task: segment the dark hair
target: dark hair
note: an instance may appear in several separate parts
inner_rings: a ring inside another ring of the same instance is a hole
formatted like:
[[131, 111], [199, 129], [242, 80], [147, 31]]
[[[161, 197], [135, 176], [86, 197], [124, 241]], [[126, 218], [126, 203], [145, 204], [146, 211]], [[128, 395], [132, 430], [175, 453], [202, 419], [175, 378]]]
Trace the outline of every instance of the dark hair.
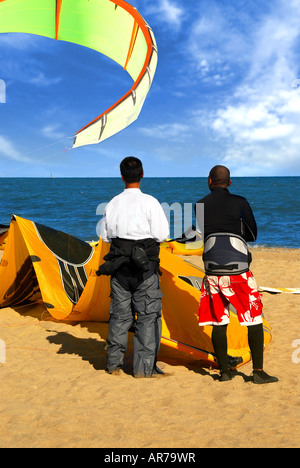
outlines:
[[224, 166], [220, 165], [216, 165], [218, 166], [213, 167], [210, 172], [209, 175], [209, 179], [211, 179], [213, 185], [216, 186], [220, 186], [224, 185], [228, 186], [230, 182], [230, 172], [228, 168]]
[[121, 162], [120, 166], [120, 170], [122, 175], [125, 182], [130, 183], [138, 182], [142, 179], [143, 175], [143, 167], [142, 163], [138, 158], [132, 157], [127, 157]]

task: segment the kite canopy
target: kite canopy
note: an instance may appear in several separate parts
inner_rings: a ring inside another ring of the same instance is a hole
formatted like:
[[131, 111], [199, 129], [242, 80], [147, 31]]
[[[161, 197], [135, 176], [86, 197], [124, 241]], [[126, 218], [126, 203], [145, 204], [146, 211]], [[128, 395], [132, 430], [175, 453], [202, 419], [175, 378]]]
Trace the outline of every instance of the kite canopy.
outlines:
[[[95, 273], [109, 249], [109, 244], [104, 244], [100, 238], [98, 245], [90, 245], [67, 234], [14, 215], [11, 223], [7, 242], [0, 266], [0, 316], [5, 316], [5, 307], [14, 307], [42, 300], [48, 311], [55, 319], [74, 322], [97, 321], [105, 322], [109, 321], [110, 297], [110, 279], [106, 276], [98, 277]], [[162, 345], [184, 352], [201, 360], [212, 367], [217, 365], [211, 338], [212, 326], [199, 327], [197, 319], [201, 284], [205, 275], [203, 270], [183, 258], [173, 254], [165, 248], [161, 248], [160, 257], [162, 299]], [[231, 324], [228, 327], [228, 353], [232, 358], [233, 366], [248, 362], [251, 358], [246, 327], [241, 327], [235, 312], [231, 311]], [[270, 343], [272, 334], [269, 324], [264, 320], [265, 347]]]
[[73, 147], [97, 143], [106, 139], [125, 128], [137, 119], [139, 115], [152, 83], [157, 64], [157, 49], [155, 39], [151, 29], [136, 9], [123, 0], [0, 0], [0, 33], [18, 32], [40, 35], [59, 40], [75, 43], [95, 50], [109, 57], [123, 67], [133, 79], [134, 83], [131, 89], [116, 103], [76, 133]]

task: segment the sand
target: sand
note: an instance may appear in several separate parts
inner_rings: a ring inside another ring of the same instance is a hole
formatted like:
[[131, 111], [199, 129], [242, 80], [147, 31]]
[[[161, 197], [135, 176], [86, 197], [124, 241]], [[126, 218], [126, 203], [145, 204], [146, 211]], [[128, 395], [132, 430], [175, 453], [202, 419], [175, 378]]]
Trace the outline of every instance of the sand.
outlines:
[[[6, 345], [6, 362], [0, 365], [0, 448], [95, 448], [174, 448], [271, 447], [300, 448], [300, 295], [283, 294], [275, 295], [263, 293], [264, 314], [273, 328], [273, 340], [265, 353], [265, 370], [281, 380], [276, 384], [257, 386], [246, 380], [252, 370], [251, 362], [241, 368], [232, 382], [218, 383], [216, 371], [201, 368], [196, 360], [162, 346], [159, 355], [159, 366], [170, 375], [162, 378], [134, 380], [131, 372], [132, 358], [132, 336], [126, 358], [125, 372], [118, 376], [111, 376], [105, 373], [105, 341], [108, 329], [108, 324], [90, 323], [74, 325], [53, 321], [41, 303], [35, 307], [18, 309], [4, 309], [0, 311], [0, 338]], [[274, 287], [300, 287], [300, 250], [276, 249], [253, 249], [254, 260], [252, 269], [259, 285]], [[201, 259], [193, 257], [193, 261], [201, 264]]]

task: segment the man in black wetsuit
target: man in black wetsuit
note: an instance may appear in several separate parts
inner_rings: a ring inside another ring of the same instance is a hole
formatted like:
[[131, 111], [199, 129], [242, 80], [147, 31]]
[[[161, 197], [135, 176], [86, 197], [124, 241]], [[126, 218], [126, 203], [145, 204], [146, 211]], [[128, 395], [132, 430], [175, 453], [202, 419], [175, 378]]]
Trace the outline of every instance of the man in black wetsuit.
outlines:
[[[202, 203], [204, 207], [204, 237], [205, 245], [203, 261], [205, 265], [206, 275], [202, 286], [199, 313], [199, 325], [213, 325], [212, 340], [221, 373], [220, 381], [227, 381], [233, 379], [227, 355], [227, 327], [230, 321], [229, 308], [230, 303], [236, 308], [240, 324], [248, 327], [248, 339], [253, 361], [253, 382], [257, 384], [264, 384], [278, 381], [277, 377], [271, 377], [263, 371], [263, 360], [264, 338], [262, 316], [262, 304], [255, 280], [250, 270], [251, 255], [248, 251], [247, 242], [255, 241], [257, 236], [257, 225], [251, 208], [247, 200], [243, 197], [231, 194], [228, 189], [231, 183], [229, 170], [224, 166], [216, 166], [209, 172], [208, 183], [211, 193], [196, 203], [196, 216], [201, 210], [197, 209]], [[197, 218], [198, 226], [202, 226], [201, 220]]]

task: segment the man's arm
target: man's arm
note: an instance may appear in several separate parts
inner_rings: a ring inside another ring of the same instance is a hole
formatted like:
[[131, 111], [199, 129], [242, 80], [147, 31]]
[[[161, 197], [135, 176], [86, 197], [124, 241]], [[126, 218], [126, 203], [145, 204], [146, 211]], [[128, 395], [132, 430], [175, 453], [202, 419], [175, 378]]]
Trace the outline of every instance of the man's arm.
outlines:
[[104, 213], [104, 214], [100, 222], [100, 235], [103, 241], [103, 242], [110, 243], [111, 243], [111, 239], [108, 236], [107, 228], [107, 224], [106, 209]]
[[257, 226], [255, 218], [252, 210], [247, 200], [245, 200], [243, 206], [242, 217], [243, 227], [244, 229], [243, 236], [247, 242], [251, 242], [256, 241], [257, 237]]
[[156, 203], [153, 206], [151, 210], [151, 235], [157, 242], [161, 243], [165, 241], [169, 236], [170, 231], [169, 228], [169, 224], [165, 214], [162, 207], [156, 199]]

